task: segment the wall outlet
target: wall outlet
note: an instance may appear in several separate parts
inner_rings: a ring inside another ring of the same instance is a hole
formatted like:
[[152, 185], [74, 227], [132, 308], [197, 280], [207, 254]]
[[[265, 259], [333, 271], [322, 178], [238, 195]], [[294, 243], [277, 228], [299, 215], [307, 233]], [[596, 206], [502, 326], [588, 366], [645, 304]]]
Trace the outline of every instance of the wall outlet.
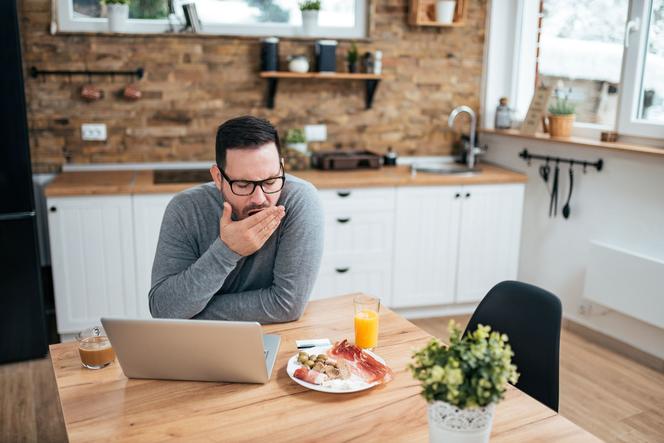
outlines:
[[305, 125], [304, 128], [305, 135], [307, 142], [325, 141], [327, 137], [327, 132], [326, 125], [322, 124], [323, 125]]
[[105, 124], [90, 123], [88, 124], [81, 124], [81, 136], [82, 140], [87, 141], [105, 141], [107, 138], [107, 128]]

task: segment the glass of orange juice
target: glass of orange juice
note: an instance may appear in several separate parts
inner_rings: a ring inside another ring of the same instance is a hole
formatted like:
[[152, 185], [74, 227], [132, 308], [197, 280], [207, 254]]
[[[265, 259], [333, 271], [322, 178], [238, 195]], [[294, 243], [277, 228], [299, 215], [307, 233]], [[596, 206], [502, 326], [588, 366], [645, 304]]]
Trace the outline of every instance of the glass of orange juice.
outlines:
[[366, 295], [359, 295], [354, 297], [354, 317], [355, 343], [358, 347], [371, 350], [377, 346], [379, 325], [379, 319], [380, 299], [378, 298]]

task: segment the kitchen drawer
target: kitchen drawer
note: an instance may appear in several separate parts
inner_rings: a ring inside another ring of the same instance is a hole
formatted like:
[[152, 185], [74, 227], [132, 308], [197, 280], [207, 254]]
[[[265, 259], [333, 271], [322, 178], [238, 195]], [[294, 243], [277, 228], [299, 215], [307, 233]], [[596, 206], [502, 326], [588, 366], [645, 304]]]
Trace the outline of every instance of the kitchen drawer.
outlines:
[[387, 257], [391, 256], [393, 240], [394, 211], [365, 212], [338, 210], [325, 212], [325, 240], [324, 255], [352, 253], [352, 254], [363, 253], [381, 254]]
[[322, 201], [323, 207], [326, 212], [347, 211], [393, 211], [395, 207], [395, 188], [394, 188], [350, 189], [324, 190], [318, 192]]
[[391, 297], [392, 275], [392, 267], [390, 257], [386, 257], [371, 255], [363, 255], [361, 256], [352, 256], [331, 258], [324, 261], [321, 265], [320, 272], [310, 299], [314, 300], [351, 293], [362, 292], [381, 298], [383, 303], [389, 304]]

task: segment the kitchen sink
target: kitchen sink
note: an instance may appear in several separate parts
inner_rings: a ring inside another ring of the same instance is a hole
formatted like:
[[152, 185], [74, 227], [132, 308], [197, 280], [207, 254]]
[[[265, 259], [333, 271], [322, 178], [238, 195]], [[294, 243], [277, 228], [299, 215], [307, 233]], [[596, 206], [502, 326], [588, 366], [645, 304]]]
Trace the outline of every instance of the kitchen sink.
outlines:
[[416, 174], [418, 172], [422, 172], [440, 174], [474, 174], [480, 172], [480, 168], [476, 167], [470, 168], [468, 166], [451, 162], [429, 162], [425, 163], [416, 163], [411, 165], [411, 170], [412, 174]]
[[191, 183], [205, 183], [213, 180], [208, 169], [170, 169], [168, 170], [154, 170], [153, 183], [156, 184], [168, 184]]

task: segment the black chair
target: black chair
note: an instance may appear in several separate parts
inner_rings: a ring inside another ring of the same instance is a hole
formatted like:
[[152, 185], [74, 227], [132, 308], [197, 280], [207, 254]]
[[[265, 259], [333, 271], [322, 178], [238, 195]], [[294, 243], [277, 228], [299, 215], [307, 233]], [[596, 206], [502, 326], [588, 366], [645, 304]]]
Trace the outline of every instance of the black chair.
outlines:
[[562, 310], [560, 300], [550, 292], [529, 284], [515, 281], [504, 281], [493, 287], [483, 299], [472, 316], [464, 334], [475, 330], [478, 324], [489, 325], [492, 329], [508, 335], [510, 344], [514, 353], [513, 362], [517, 367], [520, 377], [516, 387], [557, 412], [559, 404], [559, 353]]

